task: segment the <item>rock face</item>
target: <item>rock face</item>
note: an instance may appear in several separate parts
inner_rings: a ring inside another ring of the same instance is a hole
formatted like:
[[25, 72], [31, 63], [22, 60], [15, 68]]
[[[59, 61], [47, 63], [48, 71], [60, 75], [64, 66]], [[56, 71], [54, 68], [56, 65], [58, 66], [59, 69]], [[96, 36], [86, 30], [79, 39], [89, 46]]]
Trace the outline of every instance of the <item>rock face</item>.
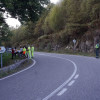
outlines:
[[[81, 39], [79, 38], [77, 38], [77, 41], [75, 45], [75, 49], [78, 51], [83, 52], [91, 52], [89, 53], [94, 52], [96, 43], [99, 42], [100, 45], [100, 29], [96, 29], [95, 31], [87, 31], [82, 37], [81, 35]], [[68, 46], [70, 45], [68, 45], [66, 48], [67, 49], [72, 49], [68, 47], [73, 47], [74, 49], [73, 45]], [[71, 44], [71, 43], [70, 42], [70, 44]]]

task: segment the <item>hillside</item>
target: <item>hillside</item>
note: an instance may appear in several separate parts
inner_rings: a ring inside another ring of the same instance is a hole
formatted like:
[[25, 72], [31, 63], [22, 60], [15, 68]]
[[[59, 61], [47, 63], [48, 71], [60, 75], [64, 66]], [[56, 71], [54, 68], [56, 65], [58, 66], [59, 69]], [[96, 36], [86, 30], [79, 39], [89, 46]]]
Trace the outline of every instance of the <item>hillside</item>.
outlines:
[[93, 52], [94, 50], [94, 46], [96, 42], [96, 41], [100, 40], [100, 1], [98, 0], [64, 0], [57, 5], [49, 4], [45, 11], [41, 16], [38, 21], [34, 23], [31, 21], [28, 22], [24, 24], [18, 29], [13, 31], [14, 34], [12, 38], [12, 41], [14, 45], [15, 46], [31, 44], [34, 44], [35, 47], [40, 50], [54, 50], [58, 45], [58, 48], [62, 49], [73, 49], [73, 39], [76, 39], [75, 49], [78, 51], [87, 52]]

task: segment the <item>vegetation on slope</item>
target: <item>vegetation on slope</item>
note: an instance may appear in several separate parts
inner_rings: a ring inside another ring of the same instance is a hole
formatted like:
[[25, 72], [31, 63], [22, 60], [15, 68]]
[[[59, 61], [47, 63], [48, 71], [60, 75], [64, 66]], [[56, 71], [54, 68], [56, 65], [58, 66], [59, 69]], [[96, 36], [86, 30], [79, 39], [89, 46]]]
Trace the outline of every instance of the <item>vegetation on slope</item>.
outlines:
[[[73, 44], [72, 45], [72, 41], [75, 37], [77, 40], [75, 47], [79, 49], [78, 50], [84, 48], [87, 52], [87, 48], [92, 49], [93, 52], [94, 41], [95, 43], [100, 37], [100, 30], [99, 32], [100, 26], [100, 0], [64, 0], [56, 5], [50, 4], [46, 7], [46, 9], [42, 14], [38, 21], [34, 22], [34, 17], [32, 20], [28, 21], [24, 24], [18, 29], [12, 31], [13, 33], [12, 42], [13, 44], [11, 45], [17, 45], [22, 44], [22, 45], [30, 43], [36, 45], [34, 46], [40, 49], [46, 49], [50, 48], [52, 49], [56, 47], [58, 44], [61, 48], [65, 47], [72, 48]], [[96, 38], [97, 37], [99, 38]]]

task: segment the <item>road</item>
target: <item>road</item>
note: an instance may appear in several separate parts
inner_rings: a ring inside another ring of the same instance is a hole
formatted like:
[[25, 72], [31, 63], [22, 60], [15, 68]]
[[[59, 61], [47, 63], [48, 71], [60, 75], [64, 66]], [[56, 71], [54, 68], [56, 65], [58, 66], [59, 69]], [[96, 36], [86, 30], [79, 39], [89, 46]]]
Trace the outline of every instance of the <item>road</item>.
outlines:
[[69, 55], [60, 54], [42, 53], [36, 52], [35, 55], [35, 59], [36, 63], [28, 69], [15, 75], [13, 75], [4, 79], [1, 79], [0, 82], [0, 100], [100, 100], [100, 59], [97, 59], [92, 57], [88, 57]]

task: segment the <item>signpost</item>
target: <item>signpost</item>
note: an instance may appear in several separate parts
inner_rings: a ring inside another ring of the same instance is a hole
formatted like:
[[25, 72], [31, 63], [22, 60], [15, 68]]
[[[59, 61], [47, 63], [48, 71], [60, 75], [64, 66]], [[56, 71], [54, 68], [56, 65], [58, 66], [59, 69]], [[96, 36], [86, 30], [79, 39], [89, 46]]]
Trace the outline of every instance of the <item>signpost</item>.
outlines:
[[75, 47], [76, 41], [77, 40], [73, 39], [74, 47], [74, 53], [75, 51]]
[[3, 66], [2, 59], [2, 55], [5, 51], [6, 50], [4, 46], [0, 46], [0, 50], [1, 58], [1, 69]]

